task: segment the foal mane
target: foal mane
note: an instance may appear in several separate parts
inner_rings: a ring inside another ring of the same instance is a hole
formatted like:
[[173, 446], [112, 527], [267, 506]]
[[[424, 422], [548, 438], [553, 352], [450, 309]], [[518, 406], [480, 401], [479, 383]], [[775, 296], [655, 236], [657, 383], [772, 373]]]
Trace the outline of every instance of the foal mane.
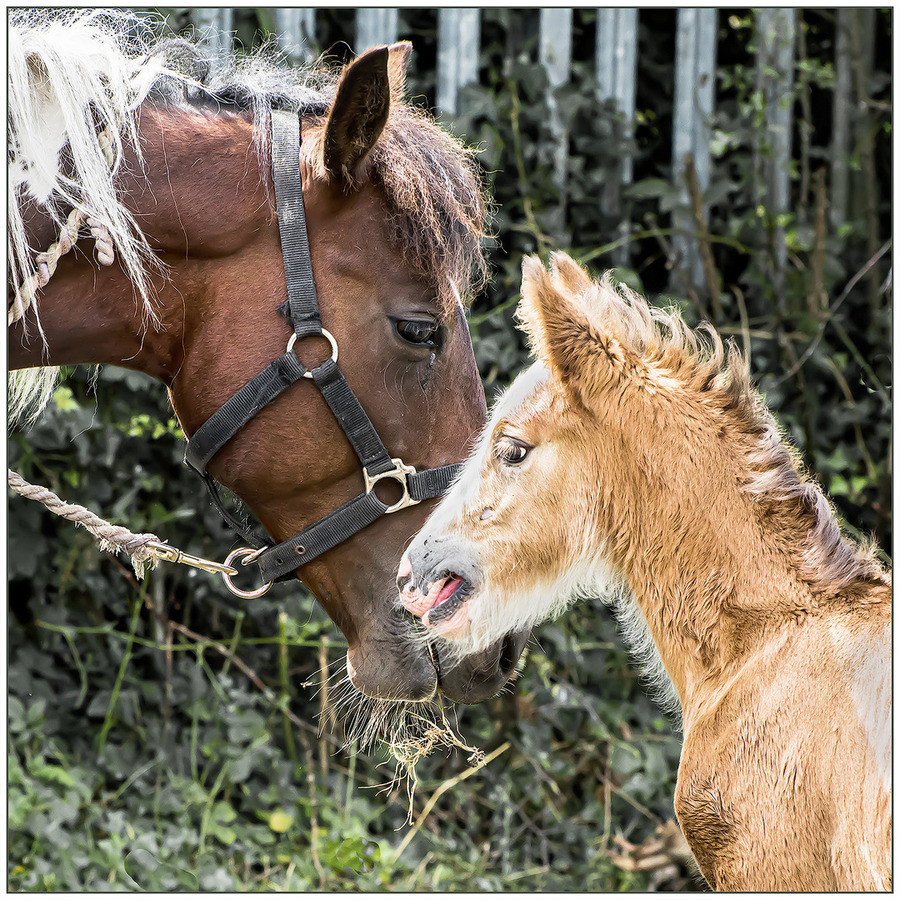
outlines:
[[[284, 108], [304, 116], [304, 153], [312, 154], [325, 125], [341, 73], [340, 66], [287, 67], [269, 44], [250, 55], [226, 54], [209, 60], [203, 48], [183, 39], [158, 39], [147, 19], [121, 10], [29, 9], [10, 13], [8, 249], [10, 284], [16, 289], [36, 273], [35, 254], [48, 248], [29, 246], [22, 215], [23, 202], [35, 202], [62, 228], [69, 210], [79, 208], [104, 224], [145, 313], [145, 326], [155, 321], [147, 268], [161, 266], [112, 184], [125, 144], [139, 149], [137, 138], [141, 103], [201, 110], [213, 115], [223, 106], [252, 114], [255, 142], [265, 149], [271, 110]], [[432, 283], [446, 317], [454, 316], [458, 303], [467, 303], [487, 279], [488, 268], [483, 247], [489, 212], [483, 182], [473, 154], [460, 140], [437, 126], [428, 114], [394, 95], [384, 132], [370, 155], [370, 177], [382, 185], [393, 237], [407, 264]], [[56, 370], [20, 372], [10, 378], [10, 415], [16, 416], [32, 406], [35, 417], [52, 392]], [[14, 297], [12, 320], [33, 305], [39, 331], [39, 291], [28, 287]], [[97, 135], [105, 130], [112, 150], [111, 164], [103, 154]], [[69, 148], [70, 165], [64, 163], [62, 149]]]
[[776, 420], [751, 382], [749, 362], [730, 338], [726, 344], [709, 322], [692, 329], [676, 308], [664, 309], [651, 306], [643, 297], [621, 284], [614, 286], [608, 273], [585, 293], [586, 308], [643, 363], [636, 377], [645, 378], [652, 372], [673, 378], [687, 391], [702, 396], [706, 407], [716, 410], [731, 426], [728, 430], [746, 467], [742, 487], [753, 498], [764, 515], [773, 516], [787, 526], [787, 533], [806, 535], [795, 555], [798, 573], [813, 588], [827, 594], [857, 594], [865, 584], [889, 582], [876, 556], [874, 541], [859, 545], [845, 538], [829, 500], [805, 470], [799, 452], [786, 441]]

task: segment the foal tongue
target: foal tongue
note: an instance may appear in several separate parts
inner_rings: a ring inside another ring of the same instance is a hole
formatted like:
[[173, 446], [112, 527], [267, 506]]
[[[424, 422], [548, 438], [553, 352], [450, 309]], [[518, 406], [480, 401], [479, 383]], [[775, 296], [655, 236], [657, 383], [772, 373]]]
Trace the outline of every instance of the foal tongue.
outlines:
[[460, 576], [454, 576], [448, 579], [448, 580], [440, 591], [435, 602], [434, 607], [438, 606], [450, 597], [457, 588], [462, 584], [463, 580]]

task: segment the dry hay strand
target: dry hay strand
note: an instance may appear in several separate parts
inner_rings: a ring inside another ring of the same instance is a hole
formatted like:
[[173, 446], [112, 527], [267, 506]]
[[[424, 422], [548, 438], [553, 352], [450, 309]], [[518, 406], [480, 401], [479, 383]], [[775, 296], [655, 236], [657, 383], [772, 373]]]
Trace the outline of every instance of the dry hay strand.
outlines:
[[437, 749], [445, 748], [448, 752], [454, 748], [468, 752], [467, 762], [470, 767], [480, 766], [484, 760], [485, 754], [481, 749], [467, 744], [447, 720], [443, 705], [439, 702], [435, 704], [440, 714], [440, 722], [424, 718], [420, 721], [424, 730], [419, 734], [394, 737], [387, 743], [387, 748], [396, 764], [393, 778], [386, 790], [391, 790], [405, 786], [407, 801], [407, 824], [412, 824], [415, 793], [419, 782], [416, 770], [418, 763], [429, 756]]
[[[343, 745], [345, 750], [355, 743], [363, 752], [382, 746], [395, 766], [393, 775], [380, 791], [384, 793], [403, 790], [408, 802], [407, 819], [410, 824], [413, 818], [413, 804], [418, 783], [417, 768], [420, 762], [436, 751], [458, 749], [468, 753], [469, 766], [479, 766], [485, 757], [483, 751], [467, 743], [448, 719], [441, 692], [430, 701], [422, 702], [391, 701], [368, 698], [353, 687], [344, 669], [343, 676], [330, 693], [326, 708], [320, 711], [320, 729], [328, 718], [342, 723], [344, 734]], [[336, 677], [336, 672], [329, 677], [329, 682]]]

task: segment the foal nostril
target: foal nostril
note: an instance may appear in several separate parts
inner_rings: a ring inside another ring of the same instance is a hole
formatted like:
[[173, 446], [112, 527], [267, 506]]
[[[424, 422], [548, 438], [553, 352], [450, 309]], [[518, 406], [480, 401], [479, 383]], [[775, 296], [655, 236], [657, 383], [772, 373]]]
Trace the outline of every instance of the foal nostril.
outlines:
[[403, 593], [405, 589], [410, 588], [412, 581], [412, 570], [408, 548], [404, 553], [399, 564], [396, 580], [397, 587], [399, 592]]

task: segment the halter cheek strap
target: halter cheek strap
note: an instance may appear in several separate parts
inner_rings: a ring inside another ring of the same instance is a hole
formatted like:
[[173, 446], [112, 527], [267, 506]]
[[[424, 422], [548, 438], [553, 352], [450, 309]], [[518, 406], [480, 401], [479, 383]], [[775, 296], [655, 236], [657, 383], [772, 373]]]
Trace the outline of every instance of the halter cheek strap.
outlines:
[[[338, 366], [338, 347], [332, 335], [322, 327], [310, 254], [301, 179], [299, 175], [300, 116], [273, 110], [271, 155], [280, 235], [289, 300], [281, 309], [294, 327], [285, 352], [246, 384], [212, 415], [188, 441], [184, 461], [202, 476], [216, 508], [236, 531], [257, 549], [242, 561], [258, 565], [264, 581], [269, 583], [289, 577], [297, 569], [356, 534], [382, 516], [445, 493], [461, 466], [457, 463], [420, 472], [390, 455]], [[254, 416], [300, 378], [310, 379], [322, 394], [352, 446], [363, 469], [365, 492], [279, 545], [269, 537], [262, 538], [224, 509], [216, 484], [206, 470], [209, 460]], [[331, 343], [332, 357], [313, 369], [307, 369], [294, 352], [295, 343], [309, 336], [322, 336]], [[400, 500], [388, 506], [375, 495], [375, 484], [386, 479], [397, 481], [403, 493]]]

